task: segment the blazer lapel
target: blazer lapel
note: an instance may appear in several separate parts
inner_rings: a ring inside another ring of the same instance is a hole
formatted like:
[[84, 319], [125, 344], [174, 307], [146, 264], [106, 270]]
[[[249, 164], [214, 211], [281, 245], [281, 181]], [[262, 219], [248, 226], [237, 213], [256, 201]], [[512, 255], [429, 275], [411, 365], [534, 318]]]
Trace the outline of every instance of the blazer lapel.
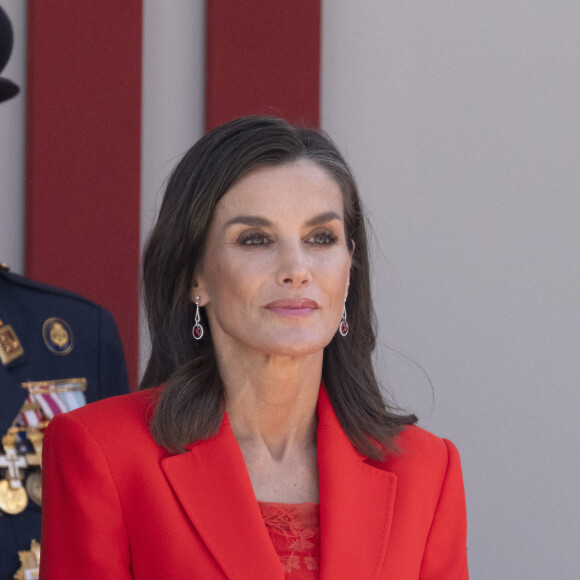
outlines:
[[220, 432], [211, 439], [192, 445], [189, 452], [162, 459], [162, 468], [179, 501], [201, 538], [228, 578], [237, 579], [260, 578], [284, 580], [283, 568], [267, 533], [252, 487], [242, 454], [225, 415]]
[[[164, 458], [161, 466], [180, 503], [203, 541], [229, 579], [263, 578], [284, 580], [284, 571], [266, 531], [241, 452], [225, 415], [220, 431], [214, 438], [193, 445], [189, 452]], [[339, 578], [378, 578], [382, 569], [392, 519], [396, 485], [396, 475], [365, 462], [365, 458], [355, 450], [339, 424], [325, 390], [321, 387], [318, 404], [318, 458], [320, 502], [321, 548], [320, 580], [332, 580]]]
[[356, 451], [343, 431], [335, 415], [325, 390], [321, 387], [318, 404], [318, 457], [320, 504], [321, 548], [320, 580], [330, 580], [336, 578], [378, 578], [381, 572], [386, 550], [392, 518], [396, 486], [396, 475], [366, 463], [365, 457]]

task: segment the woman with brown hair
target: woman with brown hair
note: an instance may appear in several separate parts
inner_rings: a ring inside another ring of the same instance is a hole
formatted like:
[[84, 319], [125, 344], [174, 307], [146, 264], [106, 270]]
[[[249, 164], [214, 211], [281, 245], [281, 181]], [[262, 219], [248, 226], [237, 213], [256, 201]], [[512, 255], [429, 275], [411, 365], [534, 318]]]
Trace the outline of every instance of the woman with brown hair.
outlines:
[[46, 435], [45, 454], [58, 469], [44, 470], [45, 502], [41, 572], [43, 578], [323, 578], [332, 579], [401, 578], [467, 579], [464, 496], [458, 455], [453, 445], [414, 426], [415, 416], [401, 414], [383, 401], [371, 360], [375, 337], [364, 217], [353, 176], [332, 141], [320, 131], [296, 128], [277, 118], [251, 117], [234, 120], [210, 132], [188, 151], [170, 177], [160, 213], [143, 255], [143, 285], [153, 350], [138, 393], [98, 403], [54, 419]]

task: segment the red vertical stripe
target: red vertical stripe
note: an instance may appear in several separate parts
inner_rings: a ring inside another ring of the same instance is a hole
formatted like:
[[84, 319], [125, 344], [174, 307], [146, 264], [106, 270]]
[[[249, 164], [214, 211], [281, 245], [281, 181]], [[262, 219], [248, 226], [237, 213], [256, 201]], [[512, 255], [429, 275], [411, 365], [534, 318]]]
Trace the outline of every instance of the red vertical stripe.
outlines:
[[98, 2], [71, 2], [67, 0], [29, 2], [28, 68], [26, 273], [32, 278], [73, 290], [109, 308], [117, 320], [123, 342], [132, 386], [137, 382], [138, 340], [138, 296], [141, 100], [142, 0], [102, 0]]
[[211, 0], [206, 3], [206, 129], [210, 129], [233, 118], [247, 114], [266, 114], [284, 117], [290, 122], [314, 126], [319, 124], [320, 75], [320, 33], [321, 11], [320, 0], [294, 0], [290, 1], [252, 0], [233, 2], [226, 0]]

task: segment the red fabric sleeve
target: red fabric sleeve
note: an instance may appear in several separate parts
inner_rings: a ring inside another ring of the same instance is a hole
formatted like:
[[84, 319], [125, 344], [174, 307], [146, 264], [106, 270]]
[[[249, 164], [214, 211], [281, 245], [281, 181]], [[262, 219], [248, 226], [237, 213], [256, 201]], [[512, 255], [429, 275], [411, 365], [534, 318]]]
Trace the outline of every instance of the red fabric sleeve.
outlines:
[[443, 440], [447, 446], [448, 458], [447, 468], [436, 510], [428, 537], [421, 566], [420, 580], [469, 580], [466, 547], [466, 519], [465, 496], [459, 454], [453, 443], [447, 440]]
[[133, 578], [130, 571], [130, 556], [123, 515], [117, 491], [106, 460], [99, 446], [92, 435], [80, 420], [69, 414], [61, 414], [52, 419], [45, 435], [43, 449], [43, 502], [40, 576], [42, 580], [60, 580], [64, 578], [76, 578], [101, 580], [105, 578], [120, 580]]

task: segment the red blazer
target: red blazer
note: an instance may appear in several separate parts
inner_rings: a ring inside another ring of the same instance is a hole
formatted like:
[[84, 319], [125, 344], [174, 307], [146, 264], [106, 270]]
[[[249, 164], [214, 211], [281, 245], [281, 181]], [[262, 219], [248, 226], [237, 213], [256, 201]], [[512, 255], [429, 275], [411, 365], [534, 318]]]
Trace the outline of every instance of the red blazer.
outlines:
[[[45, 580], [92, 579], [198, 579], [283, 580], [284, 573], [263, 523], [239, 446], [225, 416], [218, 436], [192, 445], [187, 453], [172, 455], [153, 441], [147, 427], [159, 390], [153, 389], [101, 401], [55, 418], [46, 432], [44, 449], [41, 578]], [[407, 427], [398, 440], [403, 453], [375, 463], [356, 452], [341, 428], [323, 388], [318, 401], [318, 453], [321, 541], [320, 579], [324, 580], [409, 579], [467, 580], [465, 503], [459, 457], [453, 444], [416, 427]]]

